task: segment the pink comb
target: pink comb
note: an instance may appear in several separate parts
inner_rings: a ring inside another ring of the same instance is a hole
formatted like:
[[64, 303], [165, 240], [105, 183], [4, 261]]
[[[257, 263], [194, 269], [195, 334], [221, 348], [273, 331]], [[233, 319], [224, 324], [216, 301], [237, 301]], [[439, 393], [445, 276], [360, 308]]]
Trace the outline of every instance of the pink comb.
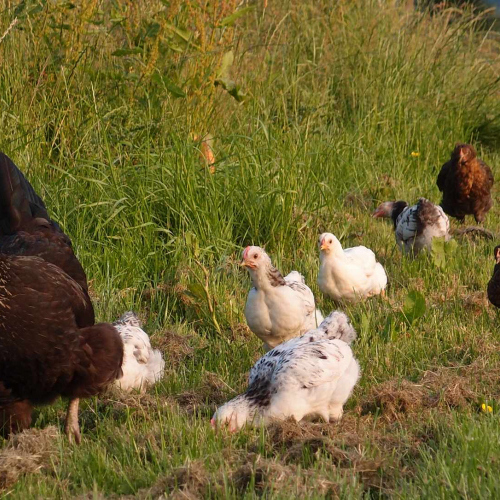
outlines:
[[242, 257], [244, 258], [242, 259], [246, 259], [248, 255], [250, 247], [251, 246], [247, 246], [244, 251]]

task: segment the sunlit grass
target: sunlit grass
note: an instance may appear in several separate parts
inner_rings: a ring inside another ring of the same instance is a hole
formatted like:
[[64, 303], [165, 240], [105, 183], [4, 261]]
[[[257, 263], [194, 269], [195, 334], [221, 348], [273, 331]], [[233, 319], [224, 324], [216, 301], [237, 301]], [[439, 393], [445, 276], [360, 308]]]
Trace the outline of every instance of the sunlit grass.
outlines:
[[[497, 313], [483, 299], [492, 266], [492, 241], [461, 239], [446, 268], [438, 268], [428, 255], [411, 262], [398, 253], [390, 224], [371, 218], [371, 212], [381, 200], [426, 198], [439, 202], [436, 174], [457, 141], [472, 141], [497, 176], [500, 121], [498, 35], [488, 34], [477, 15], [453, 9], [430, 12], [410, 11], [379, 2], [340, 2], [332, 9], [328, 2], [269, 2], [265, 10], [260, 3], [236, 20], [230, 38], [221, 38], [220, 25], [205, 53], [172, 35], [171, 25], [197, 36], [203, 21], [211, 29], [206, 13], [190, 13], [184, 2], [177, 12], [176, 2], [84, 2], [73, 9], [69, 3], [31, 1], [19, 12], [11, 2], [0, 13], [0, 36], [17, 15], [18, 22], [0, 43], [0, 147], [20, 166], [70, 237], [88, 276], [98, 318], [110, 321], [129, 308], [142, 314], [154, 342], [165, 351], [167, 377], [136, 404], [116, 396], [88, 401], [81, 414], [84, 442], [76, 450], [61, 437], [56, 452], [39, 474], [27, 474], [6, 490], [10, 497], [68, 498], [80, 495], [161, 495], [152, 485], [168, 493], [183, 486], [180, 467], [196, 467], [186, 481], [193, 495], [236, 498], [259, 496], [324, 498], [334, 493], [346, 498], [383, 494], [413, 498], [418, 494], [492, 496], [500, 488], [493, 459], [498, 413], [481, 414], [480, 403], [499, 393], [493, 385], [467, 407], [437, 409], [388, 425], [383, 416], [359, 414], [373, 386], [394, 378], [419, 381], [427, 370], [470, 365], [479, 359], [491, 368], [498, 363]], [[251, 281], [236, 263], [245, 244], [264, 245], [277, 266], [286, 274], [294, 268], [304, 274], [325, 314], [335, 306], [317, 288], [317, 235], [327, 230], [337, 234], [344, 247], [363, 244], [374, 250], [389, 275], [388, 297], [345, 307], [360, 335], [353, 348], [364, 370], [359, 387], [347, 405], [346, 419], [357, 431], [339, 430], [338, 447], [355, 450], [375, 468], [374, 478], [359, 465], [337, 466], [332, 454], [307, 442], [299, 458], [286, 455], [301, 439], [275, 443], [267, 431], [255, 428], [233, 436], [213, 432], [208, 421], [215, 406], [245, 387], [245, 375], [262, 351], [259, 341], [245, 330], [243, 308]], [[236, 54], [229, 74], [247, 95], [241, 104], [214, 82], [224, 52]], [[411, 325], [400, 319], [405, 297], [415, 289], [426, 298], [426, 313]], [[61, 424], [64, 412], [61, 403], [36, 411], [35, 428]], [[214, 135], [215, 174], [209, 173], [194, 135]], [[205, 280], [202, 267], [209, 271], [209, 299], [215, 306], [215, 320], [198, 285]], [[484, 225], [496, 233], [500, 217], [499, 204], [495, 204]], [[169, 331], [175, 332], [186, 345], [167, 343]], [[227, 10], [238, 8], [230, 2], [214, 2]], [[435, 442], [421, 438], [431, 427]], [[250, 463], [248, 485], [241, 477]], [[133, 50], [123, 55], [111, 55], [118, 49]], [[159, 54], [153, 56], [157, 36]]]

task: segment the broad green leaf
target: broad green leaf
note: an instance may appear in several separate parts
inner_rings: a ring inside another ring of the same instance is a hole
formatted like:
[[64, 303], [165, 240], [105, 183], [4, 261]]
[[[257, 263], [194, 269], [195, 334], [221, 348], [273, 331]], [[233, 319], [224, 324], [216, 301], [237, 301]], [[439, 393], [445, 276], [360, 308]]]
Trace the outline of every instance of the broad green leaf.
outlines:
[[187, 96], [184, 91], [167, 78], [165, 76], [161, 76], [159, 73], [155, 73], [151, 79], [156, 82], [164, 85], [167, 90], [171, 93], [173, 97], [178, 98], [183, 98]]
[[147, 27], [145, 37], [154, 38], [157, 36], [160, 30], [160, 24], [156, 22], [151, 22]]
[[239, 102], [244, 101], [246, 95], [235, 82], [231, 80], [222, 79], [218, 79], [213, 83], [217, 86], [220, 85], [233, 97]]
[[165, 27], [175, 34], [178, 38], [182, 40], [187, 44], [199, 50], [200, 47], [193, 43], [193, 41], [192, 41], [194, 37], [193, 33], [187, 30], [179, 28], [171, 24], [166, 24]]
[[249, 6], [238, 10], [232, 14], [228, 16], [221, 21], [220, 26], [224, 27], [227, 26], [231, 26], [236, 20], [240, 18], [246, 14], [250, 11], [254, 9], [254, 6]]
[[433, 238], [432, 242], [431, 253], [431, 257], [434, 264], [439, 268], [444, 268], [446, 264], [445, 245], [444, 238]]
[[221, 61], [221, 65], [217, 73], [217, 77], [222, 80], [227, 80], [228, 78], [228, 72], [234, 61], [234, 55], [233, 51], [229, 51], [224, 54], [224, 55]]
[[422, 317], [426, 310], [426, 302], [424, 296], [419, 292], [415, 290], [411, 290], [408, 294], [405, 299], [403, 307], [403, 313], [411, 325], [418, 319]]
[[366, 335], [369, 331], [370, 327], [370, 319], [366, 313], [364, 311], [361, 316], [361, 332], [365, 333]]
[[445, 242], [445, 252], [447, 256], [453, 256], [455, 253], [458, 247], [458, 244], [456, 240], [454, 239], [448, 240], [450, 241]]

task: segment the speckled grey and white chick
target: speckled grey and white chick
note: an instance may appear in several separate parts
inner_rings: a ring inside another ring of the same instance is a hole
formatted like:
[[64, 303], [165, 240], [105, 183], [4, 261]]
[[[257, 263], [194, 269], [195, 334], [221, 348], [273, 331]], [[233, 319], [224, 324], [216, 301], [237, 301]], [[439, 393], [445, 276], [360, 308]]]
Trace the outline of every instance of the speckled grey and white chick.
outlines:
[[250, 373], [248, 390], [217, 409], [211, 421], [213, 427], [226, 426], [233, 432], [238, 430], [246, 424], [268, 423], [274, 420], [281, 420], [292, 417], [298, 422], [307, 416], [318, 416], [327, 421], [341, 419], [343, 412], [343, 407], [359, 378], [360, 369], [349, 344], [356, 338], [356, 332], [345, 314], [334, 310], [317, 328], [277, 346], [266, 354], [256, 362]]

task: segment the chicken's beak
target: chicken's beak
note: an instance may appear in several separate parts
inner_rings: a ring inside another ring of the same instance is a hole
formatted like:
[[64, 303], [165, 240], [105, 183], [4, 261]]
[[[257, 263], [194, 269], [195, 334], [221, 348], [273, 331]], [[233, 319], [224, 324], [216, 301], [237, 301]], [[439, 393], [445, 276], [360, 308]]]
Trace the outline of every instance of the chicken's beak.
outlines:
[[238, 264], [242, 267], [247, 267], [248, 265], [244, 259]]
[[372, 215], [372, 217], [376, 218], [383, 217], [384, 215], [383, 211], [381, 209], [377, 209]]
[[326, 250], [328, 247], [326, 243], [323, 241], [325, 240], [321, 241], [320, 246], [320, 250]]

